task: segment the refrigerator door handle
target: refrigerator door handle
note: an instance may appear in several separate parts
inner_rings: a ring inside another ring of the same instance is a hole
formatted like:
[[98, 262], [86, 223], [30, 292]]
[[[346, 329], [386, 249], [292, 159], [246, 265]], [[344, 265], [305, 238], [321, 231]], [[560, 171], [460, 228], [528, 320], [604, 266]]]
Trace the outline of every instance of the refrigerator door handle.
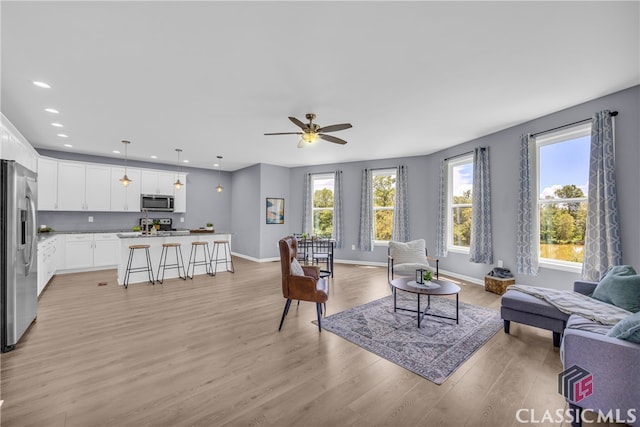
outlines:
[[36, 213], [35, 203], [30, 193], [26, 195], [27, 203], [27, 217], [21, 227], [23, 235], [21, 240], [25, 243], [22, 249], [24, 263], [25, 275], [28, 275], [32, 268], [34, 260], [34, 248], [37, 247]]

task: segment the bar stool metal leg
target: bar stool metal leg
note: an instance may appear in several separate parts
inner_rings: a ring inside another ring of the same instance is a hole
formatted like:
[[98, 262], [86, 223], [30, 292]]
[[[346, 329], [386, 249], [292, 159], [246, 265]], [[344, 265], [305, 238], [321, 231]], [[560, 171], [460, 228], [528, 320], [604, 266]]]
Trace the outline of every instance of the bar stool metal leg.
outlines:
[[[206, 274], [213, 275], [211, 271], [211, 255], [210, 255], [207, 242], [192, 242], [192, 246], [189, 259], [189, 263], [187, 267], [187, 276], [192, 280], [195, 273], [195, 267], [199, 265], [204, 265], [205, 267]], [[199, 246], [203, 247], [204, 254], [204, 261], [197, 261], [197, 254]], [[191, 269], [191, 275], [189, 275], [189, 269]]]
[[[235, 271], [233, 263], [231, 256], [230, 246], [228, 241], [214, 241], [214, 245], [212, 250], [211, 259], [211, 265], [212, 274], [215, 276], [217, 272], [217, 266], [220, 262], [225, 264], [225, 270], [228, 272], [234, 273]], [[224, 250], [224, 256], [222, 259], [220, 256], [220, 247], [222, 246]], [[231, 269], [229, 269], [229, 264], [231, 265]]]
[[[124, 282], [125, 289], [127, 289], [129, 282], [131, 273], [142, 272], [148, 272], [149, 283], [155, 284], [155, 280], [153, 274], [151, 259], [149, 249], [150, 245], [129, 245], [130, 251], [127, 266], [125, 271]], [[145, 249], [146, 266], [133, 267], [132, 264], [134, 256], [134, 252], [138, 249]]]
[[[163, 283], [166, 268], [173, 269], [178, 269], [178, 277], [186, 281], [186, 274], [183, 260], [181, 250], [181, 244], [177, 243], [163, 243], [162, 248], [158, 270], [158, 282]], [[175, 250], [176, 261], [175, 264], [167, 264], [167, 260], [168, 252], [172, 246]], [[162, 279], [160, 279], [160, 272], [162, 269]], [[181, 275], [180, 268], [182, 268], [183, 275]]]

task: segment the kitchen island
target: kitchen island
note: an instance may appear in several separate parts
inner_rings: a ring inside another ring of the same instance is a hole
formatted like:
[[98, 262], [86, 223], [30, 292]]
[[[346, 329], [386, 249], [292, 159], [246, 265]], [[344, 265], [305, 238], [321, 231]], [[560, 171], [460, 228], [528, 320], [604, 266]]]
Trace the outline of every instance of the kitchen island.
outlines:
[[[148, 245], [153, 269], [154, 277], [157, 279], [163, 243], [180, 243], [185, 267], [187, 270], [192, 242], [201, 241], [208, 243], [210, 252], [213, 248], [213, 242], [219, 240], [227, 240], [231, 244], [231, 233], [192, 233], [179, 231], [181, 232], [159, 232], [155, 235], [144, 235], [138, 232], [117, 233], [120, 240], [120, 260], [118, 266], [118, 284], [123, 286], [125, 273], [129, 256], [129, 245]], [[132, 266], [137, 267], [146, 265], [145, 250], [136, 250], [133, 257]], [[136, 283], [148, 282], [147, 273], [131, 273], [129, 280], [129, 285]], [[178, 270], [166, 268], [164, 276], [165, 280], [178, 277]], [[175, 250], [170, 248], [167, 258], [167, 264], [175, 264]], [[205, 265], [195, 266], [195, 274], [206, 274]], [[203, 252], [198, 250], [198, 260], [202, 260]], [[232, 261], [230, 252], [227, 256], [227, 261]], [[226, 271], [218, 269], [218, 273]], [[223, 250], [219, 256], [223, 256]]]

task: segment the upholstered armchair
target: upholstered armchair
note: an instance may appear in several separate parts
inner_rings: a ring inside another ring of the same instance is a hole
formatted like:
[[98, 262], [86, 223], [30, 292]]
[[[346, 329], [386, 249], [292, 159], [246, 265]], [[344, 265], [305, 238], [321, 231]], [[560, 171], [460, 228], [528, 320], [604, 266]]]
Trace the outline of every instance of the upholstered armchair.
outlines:
[[292, 300], [315, 302], [316, 306], [318, 325], [319, 330], [321, 331], [321, 318], [323, 310], [323, 305], [328, 299], [329, 290], [327, 280], [319, 277], [319, 268], [315, 266], [300, 265], [297, 259], [297, 252], [298, 242], [294, 237], [288, 236], [280, 240], [279, 244], [282, 279], [282, 289], [283, 295], [286, 301], [282, 317], [279, 328], [281, 330], [285, 318], [288, 313]]
[[[436, 280], [439, 275], [439, 259], [428, 256], [424, 238], [405, 243], [401, 242], [390, 241], [388, 245], [388, 281], [394, 280], [394, 275], [409, 276], [415, 276], [416, 270], [421, 269], [430, 270], [435, 273]], [[435, 264], [435, 269], [431, 264]]]

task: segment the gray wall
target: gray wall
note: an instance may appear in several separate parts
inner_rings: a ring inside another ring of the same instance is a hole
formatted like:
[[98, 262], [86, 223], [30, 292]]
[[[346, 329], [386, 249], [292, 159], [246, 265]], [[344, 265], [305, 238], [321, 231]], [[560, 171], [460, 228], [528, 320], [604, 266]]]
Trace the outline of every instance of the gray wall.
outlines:
[[[151, 218], [172, 218], [174, 227], [192, 229], [204, 227], [207, 222], [213, 222], [216, 230], [222, 232], [232, 231], [230, 202], [232, 193], [231, 174], [227, 172], [220, 172], [220, 180], [225, 189], [221, 194], [214, 189], [218, 184], [218, 171], [195, 168], [181, 167], [179, 172], [188, 174], [185, 187], [179, 191], [187, 190], [187, 212], [183, 214], [173, 213], [150, 213]], [[139, 223], [142, 213], [114, 212], [67, 212], [41, 211], [38, 218], [39, 224], [48, 225], [59, 231], [93, 231], [126, 230]], [[122, 166], [122, 160], [112, 158], [40, 149], [38, 154], [58, 159], [107, 164]], [[178, 166], [147, 162], [129, 161], [128, 166], [171, 171], [176, 171]], [[88, 216], [93, 216], [94, 222], [88, 223]], [[180, 218], [184, 218], [184, 222], [180, 222]]]
[[230, 210], [233, 214], [231, 224], [234, 234], [235, 232], [232, 248], [233, 252], [245, 255], [252, 258], [260, 259], [260, 221], [262, 217], [260, 199], [260, 165], [254, 165], [249, 167], [239, 170], [233, 172], [232, 183], [234, 191], [231, 195], [231, 201]]
[[[294, 218], [289, 213], [289, 207], [291, 203], [289, 186], [290, 180], [290, 169], [272, 165], [262, 164], [260, 170], [260, 198], [259, 202], [262, 206], [260, 216], [260, 231], [259, 235], [260, 245], [260, 259], [279, 258], [279, 249], [277, 243], [279, 239], [291, 233]], [[284, 224], [266, 224], [266, 197], [277, 198], [284, 198], [285, 202], [285, 213]]]
[[[429, 253], [435, 253], [435, 245], [437, 214], [437, 200], [440, 162], [444, 158], [470, 151], [477, 146], [490, 146], [490, 156], [494, 242], [494, 262], [502, 258], [506, 267], [515, 270], [517, 197], [519, 136], [523, 133], [535, 133], [591, 117], [594, 112], [606, 109], [616, 110], [620, 112], [616, 120], [616, 151], [618, 195], [623, 242], [624, 263], [640, 268], [640, 228], [638, 218], [640, 210], [640, 124], [640, 85], [635, 87], [575, 106], [499, 132], [479, 138], [440, 152], [425, 156], [296, 168], [291, 170], [291, 202], [289, 211], [296, 221], [301, 222], [302, 186], [304, 174], [342, 170], [344, 187], [345, 247], [336, 252], [336, 259], [385, 263], [386, 247], [376, 247], [372, 253], [351, 250], [352, 243], [357, 245], [361, 172], [363, 168], [391, 167], [401, 164], [407, 165], [409, 173], [410, 238], [426, 238]], [[518, 283], [565, 289], [571, 287], [573, 280], [580, 278], [577, 274], [541, 267], [538, 277], [516, 276]], [[440, 267], [445, 270], [480, 280], [493, 266], [470, 263], [466, 254], [451, 253], [440, 261]]]

